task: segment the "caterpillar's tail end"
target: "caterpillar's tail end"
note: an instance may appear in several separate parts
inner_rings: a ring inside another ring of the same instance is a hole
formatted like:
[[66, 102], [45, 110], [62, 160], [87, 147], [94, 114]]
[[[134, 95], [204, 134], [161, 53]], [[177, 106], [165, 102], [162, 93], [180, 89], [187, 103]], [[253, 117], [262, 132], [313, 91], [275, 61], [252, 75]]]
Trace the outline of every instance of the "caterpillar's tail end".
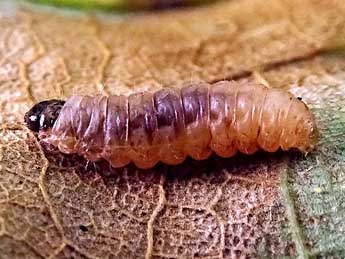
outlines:
[[320, 133], [317, 127], [316, 126], [315, 124], [314, 127], [311, 129], [309, 138], [310, 140], [310, 145], [308, 149], [307, 148], [307, 152], [309, 152], [313, 150], [316, 146], [318, 142], [319, 141], [321, 136], [320, 137]]
[[303, 153], [307, 154], [316, 148], [317, 144], [320, 139], [320, 133], [316, 125], [315, 120], [313, 120], [306, 123], [309, 124], [307, 128], [307, 136], [306, 140], [303, 145], [299, 148]]
[[52, 127], [56, 120], [65, 101], [61, 100], [51, 99], [53, 100], [48, 100], [40, 102], [34, 105], [24, 116], [24, 121], [26, 125], [30, 130], [34, 132], [38, 132], [41, 130], [45, 130]]

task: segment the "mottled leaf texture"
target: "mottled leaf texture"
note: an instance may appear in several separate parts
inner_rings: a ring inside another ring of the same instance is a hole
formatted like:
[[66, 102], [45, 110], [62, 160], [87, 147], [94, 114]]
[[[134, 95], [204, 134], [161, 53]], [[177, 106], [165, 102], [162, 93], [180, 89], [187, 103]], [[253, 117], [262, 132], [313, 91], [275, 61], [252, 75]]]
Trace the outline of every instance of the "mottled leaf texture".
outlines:
[[[109, 14], [66, 12], [55, 9], [20, 6], [9, 1], [0, 3], [0, 258], [283, 258], [345, 258], [345, 57], [340, 48], [345, 41], [345, 1], [289, 0], [233, 0], [197, 8], [136, 15], [116, 16]], [[22, 123], [23, 114], [35, 102], [49, 98], [66, 98], [74, 93], [130, 94], [134, 92], [158, 89], [165, 86], [180, 86], [191, 81], [205, 80], [209, 82], [233, 78], [237, 80], [259, 80], [249, 74], [254, 71], [274, 87], [283, 88], [302, 98], [314, 110], [322, 136], [318, 149], [305, 156], [293, 153], [259, 154], [249, 157], [239, 155], [230, 159], [222, 159], [215, 156], [203, 163], [189, 160], [179, 166], [171, 167], [160, 164], [152, 170], [139, 170], [132, 166], [115, 170], [103, 162], [94, 164], [72, 155], [67, 156], [40, 144], [35, 137]]]

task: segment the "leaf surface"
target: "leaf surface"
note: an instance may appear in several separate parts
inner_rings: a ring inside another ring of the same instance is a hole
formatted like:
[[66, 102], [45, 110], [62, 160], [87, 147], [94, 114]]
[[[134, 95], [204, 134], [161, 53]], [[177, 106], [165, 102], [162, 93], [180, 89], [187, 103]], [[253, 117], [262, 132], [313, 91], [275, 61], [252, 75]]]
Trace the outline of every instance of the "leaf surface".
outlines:
[[[344, 44], [345, 4], [341, 1], [282, 1], [237, 0], [219, 3], [205, 7], [129, 16], [118, 16], [62, 12], [54, 10], [38, 10], [5, 2], [0, 6], [0, 257], [7, 258], [104, 258], [161, 258], [298, 257], [345, 257], [344, 247], [345, 111], [345, 59], [341, 52], [321, 54]], [[286, 153], [268, 154], [260, 153], [250, 157], [240, 155], [230, 159], [222, 159], [214, 156], [206, 161], [198, 162], [190, 160], [177, 167], [160, 165], [151, 170], [139, 170], [132, 166], [117, 170], [111, 169], [104, 163], [89, 166], [81, 157], [63, 155], [58, 152], [48, 151], [38, 143], [34, 136], [22, 123], [24, 113], [37, 101], [53, 98], [64, 99], [74, 93], [129, 94], [135, 92], [153, 90], [166, 86], [181, 86], [192, 81], [204, 80], [210, 82], [224, 79], [253, 80], [249, 72], [258, 71], [274, 87], [283, 88], [302, 98], [315, 112], [322, 136], [318, 149], [305, 157]]]

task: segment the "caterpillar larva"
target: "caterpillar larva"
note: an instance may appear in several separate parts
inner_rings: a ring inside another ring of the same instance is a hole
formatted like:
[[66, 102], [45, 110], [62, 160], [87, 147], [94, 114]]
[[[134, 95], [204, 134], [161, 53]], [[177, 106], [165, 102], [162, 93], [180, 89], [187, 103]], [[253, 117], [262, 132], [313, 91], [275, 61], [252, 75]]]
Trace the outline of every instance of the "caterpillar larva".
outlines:
[[284, 150], [295, 148], [303, 152], [312, 150], [318, 138], [316, 125], [313, 115], [303, 102], [289, 93], [276, 89], [271, 89], [259, 84], [241, 84], [227, 81], [223, 81], [211, 85], [204, 83], [193, 84], [179, 89], [164, 88], [156, 92], [138, 93], [127, 96], [73, 96], [66, 101], [58, 100], [50, 100], [37, 103], [25, 116], [25, 121], [29, 129], [38, 133], [39, 139], [58, 147], [62, 153], [77, 153], [92, 161], [104, 158], [114, 167], [120, 167], [132, 162], [139, 168], [150, 168], [160, 161], [169, 164], [180, 164], [188, 155], [197, 160], [205, 159], [214, 151], [218, 156], [229, 157], [239, 151], [245, 154], [252, 154], [260, 148], [269, 152], [275, 152], [280, 148]]

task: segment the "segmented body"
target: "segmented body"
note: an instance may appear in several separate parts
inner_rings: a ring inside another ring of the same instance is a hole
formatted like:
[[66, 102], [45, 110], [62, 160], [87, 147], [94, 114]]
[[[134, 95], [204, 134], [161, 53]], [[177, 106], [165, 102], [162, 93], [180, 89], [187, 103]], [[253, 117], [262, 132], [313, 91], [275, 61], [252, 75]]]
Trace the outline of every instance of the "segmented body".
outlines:
[[275, 89], [271, 89], [259, 84], [240, 84], [233, 82], [223, 81], [212, 85], [201, 83], [191, 85], [178, 89], [165, 88], [153, 93], [149, 92], [133, 94], [128, 97], [124, 96], [73, 96], [64, 104], [56, 121], [51, 129], [40, 133], [40, 139], [56, 146], [64, 153], [78, 153], [93, 161], [103, 158], [109, 161], [112, 166], [120, 167], [132, 162], [139, 168], [148, 168], [153, 166], [159, 161], [169, 164], [180, 164], [188, 155], [197, 160], [206, 159], [213, 151], [218, 155], [224, 157], [231, 157], [238, 151], [247, 154], [252, 154], [260, 148], [269, 152], [274, 152], [280, 148], [284, 150], [295, 148], [305, 151], [313, 147], [316, 141], [315, 132], [316, 128], [315, 121], [312, 114], [304, 103], [287, 92]]

